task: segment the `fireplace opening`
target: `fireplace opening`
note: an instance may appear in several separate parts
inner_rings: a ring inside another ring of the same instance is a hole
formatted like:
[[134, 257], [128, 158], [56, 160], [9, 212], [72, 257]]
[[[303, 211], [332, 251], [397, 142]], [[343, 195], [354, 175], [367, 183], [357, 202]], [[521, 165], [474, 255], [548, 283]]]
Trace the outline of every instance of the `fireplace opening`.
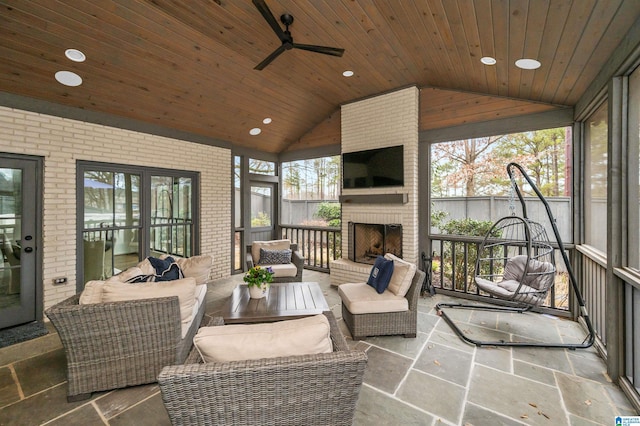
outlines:
[[374, 264], [377, 256], [391, 253], [401, 258], [402, 256], [402, 224], [373, 224], [349, 222], [349, 251], [348, 256], [349, 260], [359, 263]]

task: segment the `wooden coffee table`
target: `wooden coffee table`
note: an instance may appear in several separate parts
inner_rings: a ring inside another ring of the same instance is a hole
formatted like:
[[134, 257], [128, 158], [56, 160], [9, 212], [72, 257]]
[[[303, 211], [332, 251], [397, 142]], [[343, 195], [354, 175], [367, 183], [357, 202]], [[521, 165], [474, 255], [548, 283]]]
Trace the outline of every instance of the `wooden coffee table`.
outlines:
[[224, 324], [263, 322], [270, 322], [288, 319], [295, 319], [319, 314], [329, 309], [321, 288], [317, 282], [292, 282], [288, 283], [272, 283], [266, 297], [259, 299], [250, 299], [247, 285], [240, 285], [236, 287], [223, 309]]

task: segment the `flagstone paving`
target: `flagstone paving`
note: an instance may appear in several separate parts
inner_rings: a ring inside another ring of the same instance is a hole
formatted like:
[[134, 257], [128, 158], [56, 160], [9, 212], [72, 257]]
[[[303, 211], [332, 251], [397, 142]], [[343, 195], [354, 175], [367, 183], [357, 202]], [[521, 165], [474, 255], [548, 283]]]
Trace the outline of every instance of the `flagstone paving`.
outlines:
[[[305, 270], [303, 280], [320, 282], [328, 302], [352, 348], [365, 351], [369, 359], [354, 421], [355, 425], [562, 425], [613, 425], [616, 415], [637, 415], [621, 390], [608, 378], [603, 361], [594, 349], [572, 351], [560, 349], [525, 348], [477, 348], [461, 341], [435, 312], [435, 303], [456, 300], [440, 295], [419, 299], [418, 336], [411, 340], [398, 336], [369, 338], [354, 343], [341, 317], [340, 299], [327, 274]], [[66, 403], [65, 357], [54, 329], [48, 324], [51, 334], [0, 350], [0, 425], [170, 425], [157, 385], [153, 384], [94, 394], [89, 401]], [[452, 318], [476, 338], [533, 339], [578, 341], [585, 334], [576, 322], [536, 314], [504, 314], [450, 310]], [[207, 314], [214, 315], [220, 311], [235, 285], [241, 283], [241, 275], [210, 283], [207, 295]]]

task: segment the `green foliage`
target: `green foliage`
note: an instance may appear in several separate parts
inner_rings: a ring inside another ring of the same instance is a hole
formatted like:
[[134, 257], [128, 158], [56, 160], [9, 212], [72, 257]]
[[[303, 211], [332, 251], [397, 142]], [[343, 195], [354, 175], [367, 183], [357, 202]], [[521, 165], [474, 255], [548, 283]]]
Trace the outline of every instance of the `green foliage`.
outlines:
[[265, 268], [258, 265], [252, 268], [247, 272], [243, 278], [244, 282], [246, 282], [249, 287], [254, 286], [260, 286], [264, 283], [271, 283], [273, 280], [273, 276], [274, 274], [272, 268], [270, 267]]
[[328, 222], [329, 226], [341, 227], [341, 207], [340, 203], [323, 202], [320, 205], [317, 212], [313, 215], [317, 218], [323, 219]]
[[251, 219], [251, 223], [252, 227], [258, 227], [271, 226], [271, 218], [264, 212], [259, 212], [257, 216]]
[[[445, 268], [443, 273], [453, 280], [456, 289], [463, 289], [465, 284], [472, 281], [475, 265], [477, 258], [477, 244], [468, 244], [461, 242], [451, 242], [444, 245], [442, 251], [441, 267]], [[490, 230], [493, 225], [492, 221], [482, 221], [469, 218], [461, 219], [454, 219], [444, 223], [444, 219], [447, 214], [443, 212], [435, 212], [435, 225], [443, 232], [449, 234], [471, 236], [484, 236]], [[432, 223], [434, 218], [434, 214], [432, 214]]]
[[440, 210], [432, 210], [431, 215], [431, 225], [437, 228], [442, 230], [442, 228], [444, 225], [444, 220], [448, 215], [448, 213], [444, 211]]
[[491, 221], [482, 221], [469, 218], [463, 219], [454, 219], [441, 225], [440, 228], [444, 233], [450, 234], [470, 236], [484, 236], [489, 230], [493, 224]]

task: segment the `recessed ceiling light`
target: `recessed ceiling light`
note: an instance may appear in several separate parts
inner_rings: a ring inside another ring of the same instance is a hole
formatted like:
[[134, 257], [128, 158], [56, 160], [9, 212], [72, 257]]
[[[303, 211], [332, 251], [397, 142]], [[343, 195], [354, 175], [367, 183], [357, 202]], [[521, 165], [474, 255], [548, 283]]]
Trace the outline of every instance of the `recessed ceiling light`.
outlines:
[[60, 83], [64, 85], [73, 87], [78, 86], [82, 84], [82, 78], [78, 74], [68, 71], [58, 71], [55, 75], [56, 80]]
[[84, 62], [86, 59], [86, 55], [82, 52], [80, 50], [74, 49], [67, 49], [65, 52], [65, 56], [69, 59], [75, 62]]
[[270, 124], [272, 121], [272, 119], [268, 117], [266, 118], [264, 118], [263, 121], [264, 124]]
[[496, 60], [496, 59], [492, 57], [486, 56], [487, 57], [482, 57], [480, 60], [483, 64], [488, 65], [495, 65], [497, 61]]
[[354, 72], [351, 70], [346, 70], [341, 74], [345, 77], [350, 77], [354, 75]]
[[539, 61], [532, 59], [523, 58], [516, 61], [515, 64], [518, 67], [522, 69], [526, 69], [531, 70], [539, 68], [541, 64]]
[[259, 128], [253, 128], [249, 131], [250, 135], [259, 135], [261, 133], [261, 129]]

